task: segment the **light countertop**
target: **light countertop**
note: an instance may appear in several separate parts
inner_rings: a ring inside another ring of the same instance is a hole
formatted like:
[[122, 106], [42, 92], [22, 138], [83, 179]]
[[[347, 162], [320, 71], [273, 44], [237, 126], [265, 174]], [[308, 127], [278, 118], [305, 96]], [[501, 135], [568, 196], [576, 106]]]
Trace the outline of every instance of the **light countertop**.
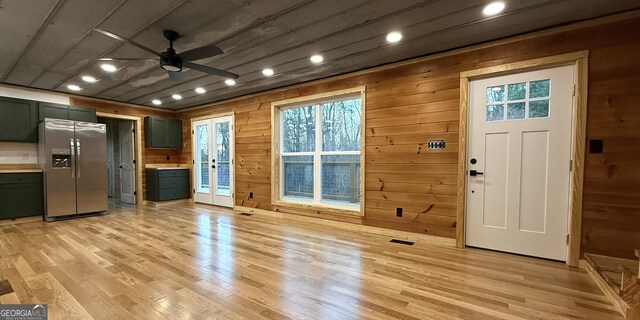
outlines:
[[0, 174], [5, 173], [42, 173], [42, 170], [40, 169], [0, 169]]
[[146, 164], [144, 169], [161, 170], [170, 170], [185, 169], [189, 169], [191, 165], [187, 164]]

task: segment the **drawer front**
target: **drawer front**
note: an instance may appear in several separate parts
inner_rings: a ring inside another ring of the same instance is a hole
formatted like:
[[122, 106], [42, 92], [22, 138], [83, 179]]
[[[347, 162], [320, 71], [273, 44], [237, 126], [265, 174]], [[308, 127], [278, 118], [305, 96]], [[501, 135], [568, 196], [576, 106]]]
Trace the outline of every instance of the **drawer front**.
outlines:
[[189, 175], [189, 170], [187, 169], [176, 169], [174, 170], [158, 170], [158, 176], [162, 178], [163, 177], [171, 177], [184, 176], [188, 177]]
[[42, 173], [2, 173], [0, 176], [0, 184], [13, 184], [34, 183], [42, 183]]
[[159, 199], [160, 201], [169, 200], [184, 199], [189, 197], [189, 189], [187, 188], [172, 188], [168, 189], [160, 189], [159, 194]]
[[159, 188], [161, 189], [174, 188], [189, 188], [189, 177], [187, 176], [176, 176], [174, 177], [163, 177], [159, 179]]

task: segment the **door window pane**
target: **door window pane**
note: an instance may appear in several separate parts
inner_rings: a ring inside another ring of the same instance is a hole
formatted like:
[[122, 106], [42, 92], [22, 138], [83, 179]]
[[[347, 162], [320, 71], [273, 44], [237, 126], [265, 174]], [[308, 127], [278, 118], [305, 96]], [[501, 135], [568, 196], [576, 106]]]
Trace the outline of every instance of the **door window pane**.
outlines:
[[504, 118], [504, 105], [488, 105], [486, 108], [486, 120], [489, 121], [496, 121], [503, 120]]
[[520, 102], [518, 103], [509, 103], [507, 106], [507, 119], [524, 119], [525, 117], [525, 109], [526, 103], [524, 102]]
[[532, 81], [530, 83], [529, 98], [534, 98], [549, 97], [550, 91], [550, 80], [546, 79], [548, 80]]
[[313, 201], [314, 195], [314, 169], [313, 156], [283, 156], [282, 159], [283, 183], [283, 195], [285, 199], [307, 201]]
[[229, 122], [216, 123], [216, 153], [217, 187], [216, 194], [226, 196], [231, 196], [230, 187], [230, 133], [229, 131], [230, 127]]
[[523, 82], [521, 83], [509, 84], [508, 87], [508, 100], [521, 100], [526, 99], [526, 84], [527, 83]]
[[360, 155], [323, 155], [321, 158], [322, 165], [321, 169], [322, 179], [322, 197], [321, 201], [324, 203], [331, 203], [343, 205], [359, 205], [360, 199]]
[[196, 145], [198, 149], [197, 151], [196, 164], [197, 175], [198, 179], [197, 184], [197, 192], [205, 193], [209, 193], [209, 125], [198, 125], [196, 128], [196, 135], [197, 141]]
[[487, 104], [504, 101], [504, 86], [496, 86], [492, 87], [488, 87], [486, 93], [487, 94], [486, 101]]
[[549, 100], [541, 100], [537, 101], [530, 101], [529, 110], [529, 118], [539, 118], [548, 117], [549, 115]]
[[360, 151], [361, 116], [360, 109], [361, 111], [360, 99], [348, 99], [322, 104], [322, 147], [323, 151]]
[[316, 106], [303, 106], [305, 107], [300, 107], [282, 110], [282, 152], [313, 152], [315, 149], [315, 140]]

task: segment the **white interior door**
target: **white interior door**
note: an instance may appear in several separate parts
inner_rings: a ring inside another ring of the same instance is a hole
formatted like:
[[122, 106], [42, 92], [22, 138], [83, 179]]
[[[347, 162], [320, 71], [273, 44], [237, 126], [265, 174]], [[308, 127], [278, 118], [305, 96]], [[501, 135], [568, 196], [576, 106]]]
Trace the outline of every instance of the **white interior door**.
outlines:
[[233, 126], [232, 128], [233, 119], [231, 116], [193, 121], [194, 179], [195, 186], [194, 201], [199, 202], [228, 207], [233, 207]]
[[121, 198], [121, 202], [132, 204], [136, 204], [135, 189], [135, 179], [134, 148], [134, 125], [133, 121], [123, 121], [119, 122], [119, 129], [120, 167]]
[[572, 103], [574, 83], [573, 66], [560, 67], [486, 79], [471, 81], [469, 85], [469, 109], [466, 198], [466, 245], [564, 261], [567, 254], [568, 213], [569, 207]]

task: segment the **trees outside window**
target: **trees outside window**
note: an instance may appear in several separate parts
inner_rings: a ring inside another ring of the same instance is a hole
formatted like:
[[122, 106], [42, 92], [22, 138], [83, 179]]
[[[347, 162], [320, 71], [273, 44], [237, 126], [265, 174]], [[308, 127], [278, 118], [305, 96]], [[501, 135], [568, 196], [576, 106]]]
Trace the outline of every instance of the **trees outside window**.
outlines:
[[281, 199], [343, 206], [360, 206], [360, 157], [362, 113], [360, 94], [336, 98], [331, 98], [306, 105], [280, 108], [280, 146], [281, 150], [280, 169], [282, 174], [281, 185]]

